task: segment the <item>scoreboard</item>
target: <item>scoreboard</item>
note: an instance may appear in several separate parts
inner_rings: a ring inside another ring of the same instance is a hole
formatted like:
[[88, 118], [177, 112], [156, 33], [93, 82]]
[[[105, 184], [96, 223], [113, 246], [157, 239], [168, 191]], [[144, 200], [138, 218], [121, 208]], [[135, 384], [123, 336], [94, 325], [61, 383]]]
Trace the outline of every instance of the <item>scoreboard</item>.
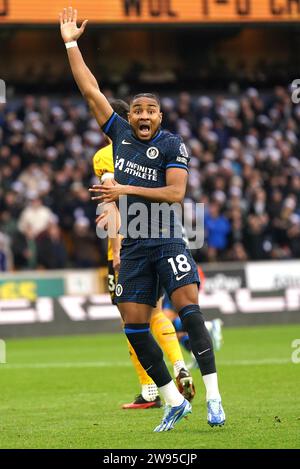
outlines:
[[58, 20], [58, 14], [63, 7], [71, 5], [78, 10], [80, 19], [88, 19], [92, 23], [112, 25], [117, 24], [127, 25], [136, 24], [199, 24], [260, 23], [299, 22], [300, 18], [300, 0], [70, 0], [0, 0], [0, 24], [55, 24]]

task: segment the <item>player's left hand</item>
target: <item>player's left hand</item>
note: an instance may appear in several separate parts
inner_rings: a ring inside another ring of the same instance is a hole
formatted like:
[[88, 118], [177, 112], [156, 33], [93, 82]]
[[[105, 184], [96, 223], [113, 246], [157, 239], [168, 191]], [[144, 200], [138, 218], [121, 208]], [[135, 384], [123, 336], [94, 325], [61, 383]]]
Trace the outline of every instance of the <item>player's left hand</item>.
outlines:
[[88, 20], [84, 20], [82, 24], [78, 29], [77, 24], [77, 10], [70, 7], [68, 9], [64, 7], [63, 12], [59, 13], [61, 34], [63, 39], [65, 43], [72, 41], [77, 41], [84, 31]]
[[93, 193], [101, 193], [102, 195], [92, 197], [92, 200], [100, 200], [106, 203], [114, 202], [118, 200], [121, 195], [126, 195], [128, 192], [128, 188], [129, 186], [119, 184], [115, 181], [113, 179], [113, 185], [111, 186], [97, 185], [93, 185], [92, 188], [89, 188], [89, 191]]

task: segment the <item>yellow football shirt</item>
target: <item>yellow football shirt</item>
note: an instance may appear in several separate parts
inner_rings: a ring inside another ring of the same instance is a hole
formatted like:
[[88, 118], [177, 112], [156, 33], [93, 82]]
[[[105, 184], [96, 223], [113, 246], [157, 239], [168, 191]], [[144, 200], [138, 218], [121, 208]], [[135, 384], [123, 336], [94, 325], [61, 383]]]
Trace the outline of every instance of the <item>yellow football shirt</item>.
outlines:
[[106, 173], [114, 173], [113, 152], [112, 142], [105, 147], [97, 151], [93, 158], [93, 166], [95, 174], [100, 178]]
[[[112, 143], [103, 148], [97, 151], [93, 158], [93, 166], [95, 174], [99, 177], [100, 180], [105, 173], [114, 173], [113, 150]], [[110, 239], [108, 241], [108, 250], [107, 255], [108, 261], [113, 261], [113, 253]]]

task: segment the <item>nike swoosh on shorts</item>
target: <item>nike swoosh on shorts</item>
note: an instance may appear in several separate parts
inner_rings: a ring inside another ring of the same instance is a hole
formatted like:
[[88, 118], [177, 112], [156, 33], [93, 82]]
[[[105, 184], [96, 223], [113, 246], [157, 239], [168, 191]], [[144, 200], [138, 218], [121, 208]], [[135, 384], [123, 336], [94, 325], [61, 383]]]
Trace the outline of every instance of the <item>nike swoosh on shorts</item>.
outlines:
[[183, 278], [189, 274], [187, 273], [185, 274], [184, 274], [180, 276], [177, 275], [176, 278], [177, 281], [181, 280]]

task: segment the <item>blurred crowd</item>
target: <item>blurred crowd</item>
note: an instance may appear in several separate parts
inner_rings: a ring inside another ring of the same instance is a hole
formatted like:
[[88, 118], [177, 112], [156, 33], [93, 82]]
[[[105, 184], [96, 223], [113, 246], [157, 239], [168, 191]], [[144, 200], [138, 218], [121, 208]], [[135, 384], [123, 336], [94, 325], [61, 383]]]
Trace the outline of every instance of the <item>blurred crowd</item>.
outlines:
[[[299, 58], [280, 60], [275, 60], [270, 57], [264, 60], [238, 60], [231, 60], [229, 65], [228, 61], [218, 55], [214, 49], [214, 53], [204, 58], [202, 54], [188, 53], [192, 46], [184, 42], [181, 46], [185, 51], [178, 65], [168, 65], [162, 55], [158, 61], [154, 62], [149, 58], [143, 61], [139, 60], [129, 61], [128, 66], [123, 70], [113, 70], [104, 63], [94, 63], [92, 68], [96, 77], [100, 76], [102, 85], [110, 86], [112, 82], [112, 74], [115, 89], [127, 87], [137, 93], [143, 86], [152, 91], [158, 87], [162, 92], [167, 93], [171, 91], [176, 93], [182, 89], [182, 82], [191, 91], [196, 91], [200, 89], [212, 90], [229, 90], [234, 86], [244, 89], [251, 86], [266, 89], [279, 84], [284, 86], [298, 76], [299, 64]], [[71, 92], [76, 92], [76, 85], [69, 71], [69, 64], [59, 56], [55, 62], [45, 58], [37, 61], [33, 53], [32, 59], [28, 56], [25, 61], [16, 63], [12, 61], [5, 65], [5, 72], [0, 70], [0, 75], [5, 76], [9, 87], [16, 89], [23, 94], [33, 92], [41, 94], [58, 93], [66, 95]]]
[[[191, 156], [187, 200], [195, 204], [200, 202], [205, 204], [205, 242], [203, 248], [192, 252], [198, 261], [238, 261], [268, 259], [287, 259], [300, 257], [300, 105], [291, 103], [291, 90], [281, 87], [277, 87], [268, 93], [261, 93], [254, 87], [236, 95], [194, 95], [184, 92], [175, 97], [161, 97], [164, 116], [163, 127], [182, 136]], [[92, 155], [105, 144], [105, 139], [83, 101], [68, 98], [54, 99], [26, 96], [22, 102], [15, 101], [0, 107], [0, 270], [25, 269], [88, 268], [105, 264], [105, 244], [96, 237], [95, 224], [96, 204], [90, 200], [88, 186], [97, 182], [92, 169]]]

